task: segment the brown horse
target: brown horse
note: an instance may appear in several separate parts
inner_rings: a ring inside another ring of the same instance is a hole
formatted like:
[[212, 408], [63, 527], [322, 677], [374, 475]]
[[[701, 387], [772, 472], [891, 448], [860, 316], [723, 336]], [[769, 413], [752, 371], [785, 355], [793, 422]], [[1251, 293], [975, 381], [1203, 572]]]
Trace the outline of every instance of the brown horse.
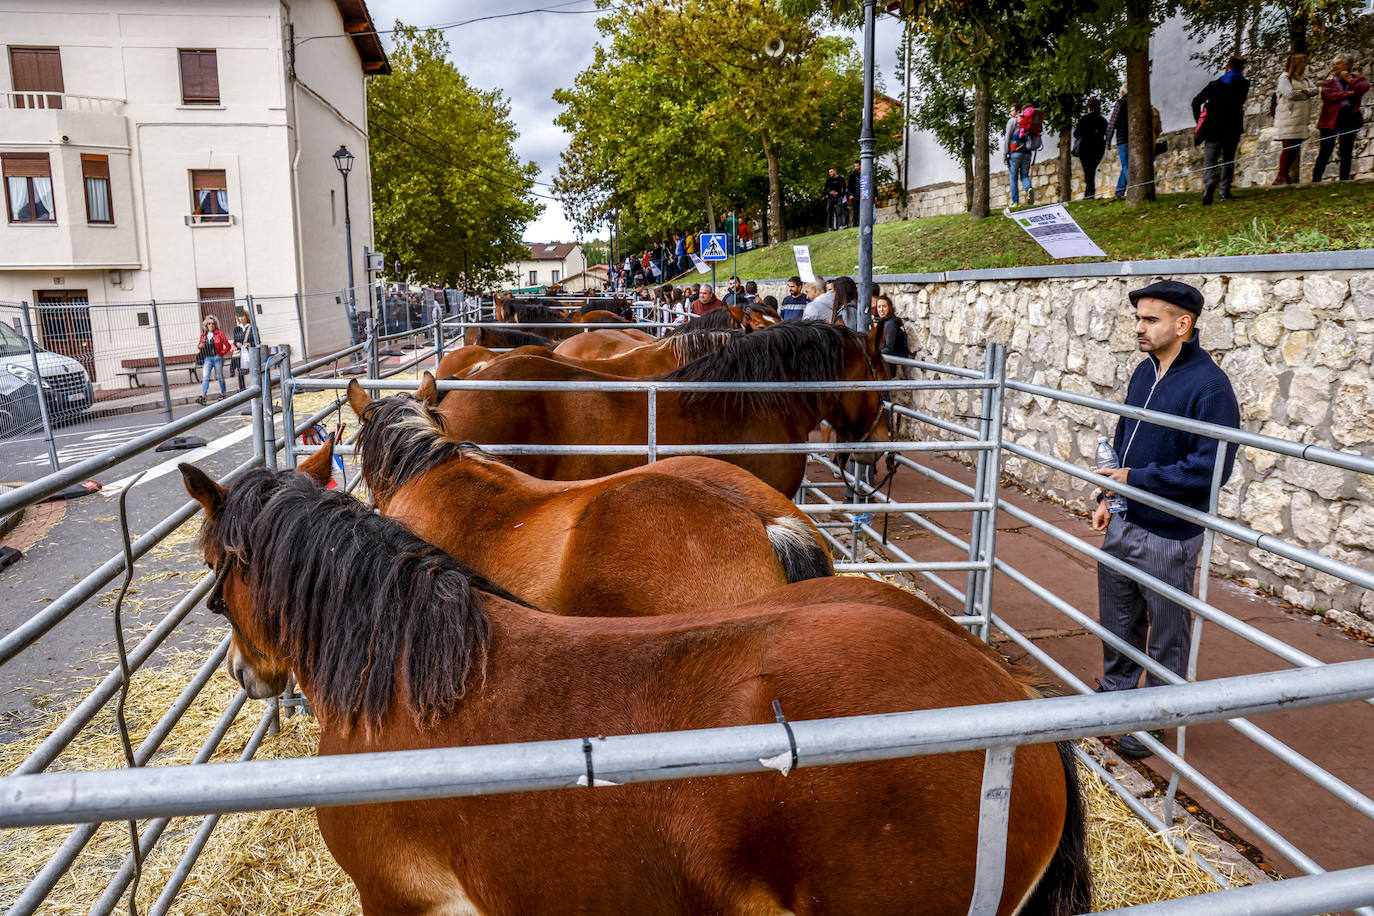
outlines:
[[630, 324], [633, 320], [618, 313], [603, 309], [588, 310], [571, 317], [574, 323], [592, 324], [597, 323], [615, 323]]
[[500, 353], [478, 346], [465, 346], [446, 354], [434, 372], [438, 379], [464, 378], [478, 371], [497, 359], [519, 356], [541, 356], [554, 359], [572, 366], [625, 378], [645, 378], [665, 373], [723, 347], [731, 341], [738, 331], [721, 330], [674, 335], [635, 347], [605, 358], [585, 359], [567, 355], [565, 347], [581, 338], [566, 342], [553, 351], [533, 346], [522, 346]]
[[464, 344], [470, 346], [481, 346], [489, 348], [506, 348], [530, 345], [540, 346], [552, 350], [555, 344], [547, 337], [527, 331], [510, 328], [496, 328], [481, 326], [467, 328], [464, 334]]
[[[833, 577], [794, 584], [726, 609], [641, 618], [558, 617], [501, 598], [445, 553], [358, 502], [297, 472], [253, 469], [226, 490], [191, 465], [181, 465], [187, 489], [207, 511], [200, 544], [217, 577], [207, 604], [233, 624], [228, 668], [252, 698], [274, 697], [293, 673], [321, 722], [320, 755], [479, 745], [771, 723], [775, 700], [793, 721], [1023, 700], [1028, 689], [966, 634], [903, 591], [861, 578]], [[963, 916], [972, 900], [983, 754], [971, 752], [837, 766], [807, 766], [803, 747], [800, 769], [577, 789], [321, 808], [317, 820], [330, 851], [356, 884], [364, 913], [518, 913], [755, 914], [910, 913]], [[1000, 916], [1023, 912], [1065, 916], [1089, 909], [1091, 893], [1074, 761], [1063, 744], [1020, 747], [1012, 780]]]
[[[814, 524], [788, 499], [739, 467], [709, 458], [681, 456], [590, 481], [544, 482], [502, 464], [470, 443], [456, 443], [444, 437], [441, 418], [431, 406], [434, 391], [431, 378], [415, 398], [402, 394], [372, 401], [361, 407], [362, 431], [357, 440], [362, 475], [379, 510], [518, 597], [553, 613], [611, 616], [670, 613], [735, 603], [791, 582], [834, 574], [830, 557]], [[310, 459], [328, 476], [332, 440]]]
[[537, 329], [540, 335], [556, 341], [564, 340], [580, 332], [574, 325], [574, 320], [563, 310], [551, 307], [541, 302], [518, 301], [509, 297], [497, 297], [495, 301], [498, 320], [509, 323], [522, 324], [547, 324], [564, 325], [568, 327], [541, 327]]
[[602, 359], [656, 342], [658, 338], [647, 332], [633, 327], [589, 330], [561, 340], [555, 347], [555, 352], [561, 355], [579, 359]]
[[[666, 381], [758, 383], [758, 391], [721, 393], [664, 391], [657, 396], [657, 435], [659, 444], [790, 443], [804, 441], [820, 420], [827, 420], [843, 441], [887, 441], [889, 435], [880, 391], [777, 392], [768, 390], [769, 382], [887, 379], [875, 334], [865, 338], [850, 330], [820, 322], [791, 322], [734, 338], [726, 347], [656, 378]], [[647, 442], [647, 395], [637, 392], [556, 390], [543, 391], [473, 390], [442, 398], [438, 407], [450, 437], [482, 444], [604, 444], [641, 445]], [[645, 455], [513, 455], [511, 465], [544, 480], [574, 480], [604, 476], [646, 463]], [[621, 379], [546, 359], [525, 356], [496, 360], [468, 378], [474, 380], [582, 381], [612, 383]], [[795, 492], [804, 474], [805, 454], [757, 453], [717, 455], [746, 469], [787, 496]], [[872, 452], [861, 457], [872, 463]]]

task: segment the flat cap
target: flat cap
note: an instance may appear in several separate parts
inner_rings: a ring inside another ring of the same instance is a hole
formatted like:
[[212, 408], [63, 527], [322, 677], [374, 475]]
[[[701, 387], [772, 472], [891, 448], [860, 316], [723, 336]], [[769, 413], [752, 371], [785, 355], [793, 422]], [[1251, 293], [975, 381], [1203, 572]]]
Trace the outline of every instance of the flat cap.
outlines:
[[1141, 289], [1129, 292], [1129, 300], [1133, 306], [1142, 298], [1153, 298], [1168, 302], [1199, 317], [1204, 305], [1203, 294], [1196, 288], [1188, 284], [1173, 280], [1162, 280]]

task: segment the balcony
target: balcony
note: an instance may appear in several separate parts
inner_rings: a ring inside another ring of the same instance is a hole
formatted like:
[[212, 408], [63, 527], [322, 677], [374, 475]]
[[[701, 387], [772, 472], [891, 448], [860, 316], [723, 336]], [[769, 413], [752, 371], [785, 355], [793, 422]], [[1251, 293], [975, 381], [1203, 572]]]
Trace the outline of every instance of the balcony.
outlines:
[[20, 91], [0, 91], [0, 110], [5, 124], [4, 139], [8, 142], [50, 144], [69, 142], [98, 146], [127, 146], [129, 133], [124, 112], [125, 100], [119, 99], [59, 93]]

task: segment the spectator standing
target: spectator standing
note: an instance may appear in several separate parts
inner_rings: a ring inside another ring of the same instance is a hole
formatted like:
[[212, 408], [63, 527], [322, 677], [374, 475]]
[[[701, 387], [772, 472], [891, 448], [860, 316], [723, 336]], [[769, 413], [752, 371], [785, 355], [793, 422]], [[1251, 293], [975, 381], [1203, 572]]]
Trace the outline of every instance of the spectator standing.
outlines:
[[851, 277], [845, 276], [840, 276], [831, 281], [832, 301], [829, 315], [825, 316], [826, 320], [836, 324], [842, 324], [851, 328], [857, 327], [857, 312], [858, 292], [857, 285]]
[[848, 175], [846, 188], [848, 201], [848, 226], [853, 227], [859, 226], [859, 211], [861, 184], [861, 172], [860, 161], [856, 160], [853, 165], [852, 171]]
[[1243, 75], [1245, 60], [1232, 56], [1223, 75], [1207, 84], [1192, 100], [1192, 112], [1195, 122], [1202, 117], [1194, 140], [1204, 145], [1204, 190], [1202, 204], [1211, 205], [1219, 184], [1221, 201], [1231, 200], [1237, 147], [1244, 128], [1244, 104], [1249, 91], [1249, 82]]
[[242, 352], [244, 348], [259, 346], [257, 331], [252, 327], [250, 316], [245, 311], [237, 315], [237, 322], [233, 332], [233, 356], [230, 367], [231, 374], [236, 377], [239, 391], [245, 390], [248, 371], [242, 360]]
[[1107, 142], [1115, 145], [1120, 163], [1120, 173], [1114, 194], [1117, 199], [1124, 198], [1128, 179], [1128, 161], [1129, 119], [1127, 93], [1124, 85], [1120, 90], [1119, 96], [1107, 124], [1106, 135]]
[[[1238, 429], [1239, 406], [1229, 379], [1200, 346], [1194, 329], [1205, 300], [1195, 287], [1167, 279], [1128, 294], [1135, 308], [1138, 349], [1148, 357], [1136, 367], [1128, 386], [1125, 404]], [[1207, 512], [1218, 440], [1123, 417], [1116, 422], [1114, 445], [1121, 467], [1096, 471], [1116, 483], [1125, 483], [1200, 511]], [[1106, 531], [1102, 551], [1190, 594], [1204, 529], [1127, 497], [1125, 512], [1112, 514], [1104, 491], [1091, 520], [1094, 531]], [[1187, 609], [1100, 563], [1098, 567], [1099, 615], [1103, 626], [1171, 671], [1186, 677], [1192, 615]], [[1102, 692], [1137, 688], [1142, 667], [1104, 643]], [[1129, 734], [1118, 741], [1118, 752], [1131, 757], [1146, 757], [1152, 752]], [[1225, 449], [1222, 483], [1229, 477], [1234, 463], [1235, 445]], [[1164, 681], [1147, 673], [1146, 686], [1158, 686]]]
[[752, 232], [749, 221], [742, 221], [739, 225], [739, 234], [742, 250], [749, 250], [753, 249]]
[[748, 300], [745, 294], [745, 290], [738, 276], [733, 276], [730, 281], [729, 290], [724, 298], [724, 302], [728, 305], [741, 306], [747, 304]]
[[802, 279], [795, 275], [788, 279], [788, 292], [781, 302], [780, 315], [784, 321], [800, 319], [809, 300], [803, 288]]
[[1312, 101], [1320, 95], [1321, 90], [1306, 74], [1308, 57], [1305, 53], [1289, 54], [1284, 72], [1279, 78], [1276, 90], [1274, 132], [1282, 144], [1275, 185], [1298, 184], [1302, 142], [1308, 135], [1312, 109]]
[[681, 274], [685, 274], [691, 265], [691, 263], [687, 256], [685, 238], [679, 233], [674, 233], [674, 249], [676, 261], [676, 273]]
[[689, 233], [685, 240], [685, 251], [689, 264], [691, 263], [691, 255], [699, 253], [699, 228]]
[[201, 405], [205, 404], [212, 372], [218, 381], [221, 401], [227, 393], [224, 375], [224, 358], [233, 350], [229, 340], [219, 328], [217, 317], [210, 314], [203, 319], [202, 327], [197, 346], [197, 361], [202, 367], [202, 391], [196, 402]]
[[1313, 181], [1320, 182], [1333, 151], [1339, 142], [1339, 180], [1350, 180], [1353, 151], [1357, 131], [1364, 125], [1361, 107], [1363, 94], [1370, 88], [1369, 80], [1353, 70], [1354, 60], [1349, 53], [1341, 53], [1334, 58], [1331, 75], [1321, 86], [1322, 107], [1317, 124], [1320, 135], [1319, 152], [1314, 166]]
[[892, 301], [886, 296], [878, 296], [875, 307], [876, 319], [875, 326], [878, 330], [878, 339], [881, 343], [881, 352], [885, 355], [906, 358], [910, 356], [909, 343], [902, 319], [895, 312]]
[[709, 284], [702, 284], [697, 298], [692, 307], [693, 315], [702, 315], [724, 307], [724, 303], [716, 297], [713, 287]]
[[1018, 102], [1013, 105], [1006, 127], [1004, 139], [1004, 160], [1008, 166], [1010, 181], [1011, 202], [1013, 206], [1019, 205], [1019, 185], [1023, 185], [1026, 192], [1028, 205], [1034, 205], [1033, 190], [1030, 175], [1031, 151], [1026, 148], [1021, 125], [1023, 120], [1023, 106]]
[[842, 227], [845, 198], [847, 187], [845, 180], [839, 176], [837, 169], [830, 168], [824, 184], [823, 194], [826, 208], [826, 231], [836, 230]]
[[727, 253], [732, 254], [736, 252], [737, 248], [737, 239], [739, 228], [739, 221], [734, 211], [730, 211], [727, 215], [723, 223], [723, 228], [727, 236]]
[[1087, 103], [1087, 113], [1079, 119], [1073, 130], [1075, 154], [1079, 159], [1084, 173], [1084, 199], [1095, 199], [1096, 170], [1105, 153], [1108, 122], [1100, 114], [1100, 102], [1096, 99], [1089, 99]]
[[805, 285], [805, 290], [808, 300], [801, 317], [806, 320], [819, 320], [830, 321], [831, 317], [834, 298], [834, 290], [827, 290], [827, 283], [822, 277], [818, 277]]
[[[744, 283], [744, 296], [746, 303], [753, 304], [758, 301], [758, 291], [756, 282], [751, 280]], [[774, 308], [776, 311], [776, 304]]]

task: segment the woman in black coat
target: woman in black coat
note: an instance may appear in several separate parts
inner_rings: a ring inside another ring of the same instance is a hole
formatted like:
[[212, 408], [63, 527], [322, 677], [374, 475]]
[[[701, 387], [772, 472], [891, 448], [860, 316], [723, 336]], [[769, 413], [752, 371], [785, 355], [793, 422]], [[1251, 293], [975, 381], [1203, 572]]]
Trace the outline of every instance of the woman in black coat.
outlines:
[[1090, 99], [1087, 104], [1087, 112], [1076, 124], [1072, 133], [1075, 143], [1075, 154], [1080, 160], [1084, 171], [1085, 181], [1084, 199], [1095, 199], [1095, 172], [1105, 152], [1107, 122], [1100, 113], [1100, 102], [1096, 99]]

